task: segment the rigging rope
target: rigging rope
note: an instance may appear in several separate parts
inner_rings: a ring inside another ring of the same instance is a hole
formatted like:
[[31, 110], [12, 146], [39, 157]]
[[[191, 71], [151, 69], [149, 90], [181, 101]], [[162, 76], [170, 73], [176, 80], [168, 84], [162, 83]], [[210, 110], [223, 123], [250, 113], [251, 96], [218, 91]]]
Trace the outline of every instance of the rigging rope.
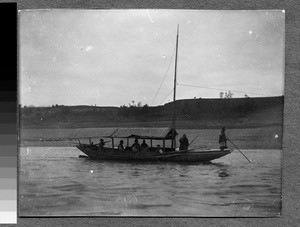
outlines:
[[170, 62], [167, 70], [161, 83], [158, 89], [152, 102], [151, 104], [152, 106], [158, 94], [158, 92], [159, 92], [166, 77], [170, 68], [172, 62], [173, 56], [174, 58], [175, 48], [172, 55], [172, 56], [170, 60]]
[[[223, 91], [224, 91], [224, 89], [209, 87], [200, 86], [192, 85], [181, 84], [177, 83], [177, 85], [189, 87], [201, 88], [214, 90]], [[233, 90], [229, 90], [231, 91], [239, 93], [248, 94], [252, 94], [264, 96], [267, 94], [261, 94], [250, 92], [241, 91]]]
[[174, 90], [174, 87], [166, 96], [161, 102], [159, 105], [161, 105], [165, 100]]

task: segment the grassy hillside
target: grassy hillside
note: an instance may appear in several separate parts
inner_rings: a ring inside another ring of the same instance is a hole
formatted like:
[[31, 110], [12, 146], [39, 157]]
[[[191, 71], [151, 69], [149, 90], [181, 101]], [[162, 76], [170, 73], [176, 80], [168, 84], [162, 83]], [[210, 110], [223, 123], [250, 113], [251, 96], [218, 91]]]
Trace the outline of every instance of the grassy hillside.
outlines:
[[[170, 125], [172, 113], [173, 103], [168, 103], [163, 106], [152, 107], [146, 106], [99, 107], [93, 106], [64, 106], [42, 107], [24, 107], [20, 108], [20, 128], [86, 128], [109, 127], [165, 127]], [[230, 128], [252, 128], [266, 126], [282, 126], [283, 110], [283, 97], [269, 97], [265, 98], [245, 98], [223, 99], [198, 99], [176, 100], [176, 108], [177, 128], [219, 128], [222, 126], [226, 126]]]

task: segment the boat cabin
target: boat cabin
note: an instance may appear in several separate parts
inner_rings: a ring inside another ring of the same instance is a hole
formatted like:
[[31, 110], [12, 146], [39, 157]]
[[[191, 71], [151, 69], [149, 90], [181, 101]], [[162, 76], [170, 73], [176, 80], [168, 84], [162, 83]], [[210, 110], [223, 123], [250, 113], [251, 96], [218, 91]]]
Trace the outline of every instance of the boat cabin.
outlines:
[[[125, 150], [131, 150], [131, 146], [130, 141], [135, 139], [144, 140], [145, 140], [149, 147], [149, 150], [156, 149], [157, 142], [161, 147], [161, 149], [165, 152], [174, 150], [176, 149], [172, 146], [176, 144], [173, 142], [178, 134], [176, 131], [170, 128], [120, 128], [107, 137], [111, 139], [112, 145], [113, 150], [117, 144], [116, 145], [116, 140], [124, 139], [124, 144]], [[167, 146], [166, 142], [171, 142], [171, 146]]]

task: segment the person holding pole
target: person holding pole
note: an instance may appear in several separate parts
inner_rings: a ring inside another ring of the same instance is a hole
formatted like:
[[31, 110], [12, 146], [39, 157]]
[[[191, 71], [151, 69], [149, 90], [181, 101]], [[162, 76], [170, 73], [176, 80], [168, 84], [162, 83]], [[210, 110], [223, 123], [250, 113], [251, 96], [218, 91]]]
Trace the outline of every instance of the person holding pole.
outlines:
[[225, 132], [225, 131], [226, 130], [224, 126], [221, 131], [221, 135], [220, 133], [219, 138], [220, 147], [221, 151], [225, 151], [223, 150], [227, 148], [227, 140], [230, 141], [233, 146], [247, 159], [250, 164], [252, 161], [237, 147], [230, 139], [226, 137]]
[[226, 131], [225, 127], [222, 127], [221, 134], [219, 136], [219, 142], [221, 151], [222, 151], [227, 148], [227, 138], [225, 134], [225, 129]]

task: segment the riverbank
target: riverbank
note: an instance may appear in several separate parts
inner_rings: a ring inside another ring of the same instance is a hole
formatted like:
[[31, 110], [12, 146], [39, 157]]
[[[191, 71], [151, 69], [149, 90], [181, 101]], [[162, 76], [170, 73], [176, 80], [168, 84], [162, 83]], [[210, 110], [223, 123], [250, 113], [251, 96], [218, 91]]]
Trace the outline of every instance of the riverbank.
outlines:
[[[46, 128], [59, 129], [63, 128], [67, 129], [88, 128], [119, 127], [170, 127], [173, 110], [173, 103], [168, 103], [162, 106], [129, 106], [113, 107], [91, 106], [63, 106], [41, 107], [20, 107], [20, 127], [24, 129], [42, 129]], [[224, 126], [230, 128], [255, 128], [268, 126], [282, 126], [283, 114], [283, 96], [279, 97], [247, 98], [217, 99], [189, 99], [176, 101], [176, 128], [187, 129], [218, 129]]]

